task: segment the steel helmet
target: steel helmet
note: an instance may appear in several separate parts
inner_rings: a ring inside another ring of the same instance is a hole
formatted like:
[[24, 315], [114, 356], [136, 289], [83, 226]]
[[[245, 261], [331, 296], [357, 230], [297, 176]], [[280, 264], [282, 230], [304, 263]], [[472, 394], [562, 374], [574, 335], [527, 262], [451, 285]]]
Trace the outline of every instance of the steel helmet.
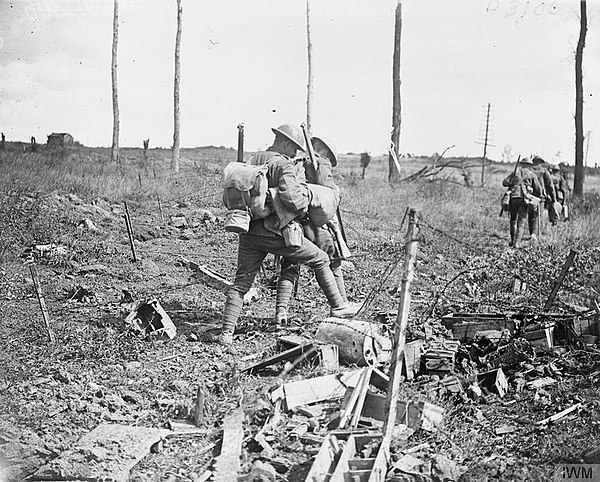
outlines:
[[533, 164], [532, 160], [528, 157], [525, 157], [520, 160], [520, 164], [522, 164], [533, 165]]
[[285, 123], [276, 128], [272, 128], [273, 133], [277, 135], [281, 135], [294, 143], [299, 150], [305, 151], [304, 138], [302, 131], [296, 126], [291, 124]]
[[539, 156], [536, 155], [532, 157], [532, 163], [536, 165], [537, 165], [545, 163], [544, 159], [543, 159]]
[[327, 156], [331, 163], [334, 168], [337, 164], [337, 159], [336, 150], [334, 145], [331, 140], [325, 138], [321, 138], [314, 135], [311, 140], [314, 149], [320, 150], [323, 148], [329, 152]]

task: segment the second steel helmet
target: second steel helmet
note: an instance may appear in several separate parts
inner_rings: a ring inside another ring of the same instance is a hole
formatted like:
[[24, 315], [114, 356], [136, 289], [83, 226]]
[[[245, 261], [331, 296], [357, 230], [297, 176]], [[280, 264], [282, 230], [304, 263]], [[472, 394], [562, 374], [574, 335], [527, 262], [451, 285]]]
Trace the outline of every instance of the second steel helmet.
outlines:
[[313, 136], [311, 140], [314, 148], [319, 150], [323, 148], [328, 152], [327, 156], [331, 163], [334, 168], [337, 164], [337, 156], [335, 147], [333, 143], [329, 139], [317, 137], [318, 136]]
[[532, 160], [528, 157], [525, 157], [520, 160], [520, 164], [522, 164], [533, 165], [533, 164]]
[[294, 143], [299, 150], [305, 151], [304, 138], [302, 131], [296, 125], [285, 123], [276, 128], [272, 128], [273, 133], [283, 136]]

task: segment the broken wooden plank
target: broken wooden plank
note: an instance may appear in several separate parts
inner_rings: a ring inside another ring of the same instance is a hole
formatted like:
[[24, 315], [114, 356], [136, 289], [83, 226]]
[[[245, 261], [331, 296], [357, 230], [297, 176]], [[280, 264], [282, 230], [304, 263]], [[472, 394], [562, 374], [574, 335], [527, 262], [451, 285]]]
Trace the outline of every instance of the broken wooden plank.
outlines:
[[582, 403], [578, 403], [566, 409], [540, 421], [536, 422], [537, 425], [544, 425], [555, 422], [565, 417], [565, 416], [582, 407]]
[[181, 256], [180, 262], [194, 272], [193, 276], [207, 285], [226, 293], [233, 284], [233, 283], [225, 278], [224, 276], [216, 272], [210, 268], [204, 265], [200, 265]]
[[244, 413], [241, 407], [235, 410], [225, 417], [223, 421], [223, 433], [221, 453], [215, 460], [213, 475], [214, 475], [213, 482], [228, 482], [237, 480], [238, 473], [241, 465], [240, 459], [244, 429], [243, 428]]
[[245, 372], [252, 373], [280, 362], [296, 358], [307, 352], [313, 348], [313, 342], [308, 341], [277, 354], [274, 355], [266, 359], [242, 369], [241, 372]]
[[421, 362], [421, 358], [423, 351], [424, 340], [418, 339], [405, 344], [405, 348], [403, 369], [403, 373], [406, 377], [407, 380], [412, 380], [419, 371]]
[[79, 439], [72, 448], [39, 469], [28, 480], [100, 480], [109, 479], [118, 482], [124, 482], [128, 480], [130, 470], [143, 458], [149, 453], [152, 446], [162, 440], [169, 432], [168, 430], [152, 428], [138, 427], [116, 424], [102, 424]]
[[305, 337], [299, 335], [293, 334], [289, 334], [287, 335], [281, 336], [276, 339], [277, 343], [277, 346], [281, 348], [286, 350], [303, 344], [311, 342], [311, 340]]
[[281, 387], [287, 409], [289, 410], [302, 405], [307, 405], [326, 400], [335, 400], [343, 397], [348, 386], [356, 386], [361, 372], [360, 369], [340, 374], [335, 374], [291, 382], [285, 384]]
[[550, 294], [544, 306], [544, 311], [547, 311], [551, 307], [566, 276], [577, 254], [576, 250], [571, 249], [562, 267], [559, 275], [554, 284]]
[[372, 371], [372, 367], [368, 367], [363, 375], [362, 379], [360, 383], [357, 387], [358, 393], [358, 398], [354, 409], [350, 426], [356, 428], [360, 420], [365, 399], [367, 394], [371, 376]]
[[[345, 428], [348, 422], [352, 419], [355, 408], [357, 408], [357, 403], [361, 396], [362, 392], [366, 392], [368, 385], [368, 381], [370, 378], [370, 372], [368, 373], [366, 368], [361, 370], [359, 381], [352, 391], [350, 399], [341, 416], [338, 426], [339, 430]], [[363, 398], [363, 404], [364, 402], [364, 396]], [[362, 410], [362, 403], [361, 408]], [[360, 409], [359, 414], [360, 416]]]
[[337, 460], [341, 454], [341, 450], [336, 435], [328, 434], [322, 444], [316, 456], [309, 472], [306, 478], [306, 482], [321, 482], [328, 479], [326, 478], [333, 473]]

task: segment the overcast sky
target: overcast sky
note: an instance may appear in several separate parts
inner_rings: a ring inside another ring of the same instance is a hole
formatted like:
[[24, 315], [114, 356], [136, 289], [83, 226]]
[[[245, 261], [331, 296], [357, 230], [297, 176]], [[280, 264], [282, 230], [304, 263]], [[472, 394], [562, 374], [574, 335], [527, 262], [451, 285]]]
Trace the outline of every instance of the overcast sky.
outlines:
[[[515, 155], [537, 153], [550, 160], [574, 161], [574, 52], [579, 32], [579, 1], [522, 0], [411, 0], [403, 2], [402, 59], [402, 152], [429, 154], [456, 145], [447, 155], [481, 155], [486, 103], [492, 103], [490, 157], [500, 160], [507, 145]], [[267, 147], [271, 140], [270, 127], [286, 122], [301, 123], [305, 115], [307, 73], [305, 0], [184, 0], [181, 95], [182, 146], [236, 145], [236, 124], [245, 122], [247, 150]], [[68, 132], [85, 145], [109, 146], [112, 134], [110, 63], [112, 30], [112, 0], [0, 0], [0, 128], [10, 140], [27, 140], [34, 134], [41, 143], [49, 132]], [[386, 152], [391, 126], [391, 78], [395, 0], [311, 0], [315, 70], [313, 132], [333, 139], [341, 152]], [[141, 146], [143, 138], [151, 138], [151, 146], [171, 146], [173, 125], [173, 57], [176, 22], [176, 0], [120, 0], [119, 95], [121, 114], [121, 146]], [[588, 166], [600, 160], [600, 0], [588, 1], [589, 28], [584, 59], [585, 131], [591, 131]]]

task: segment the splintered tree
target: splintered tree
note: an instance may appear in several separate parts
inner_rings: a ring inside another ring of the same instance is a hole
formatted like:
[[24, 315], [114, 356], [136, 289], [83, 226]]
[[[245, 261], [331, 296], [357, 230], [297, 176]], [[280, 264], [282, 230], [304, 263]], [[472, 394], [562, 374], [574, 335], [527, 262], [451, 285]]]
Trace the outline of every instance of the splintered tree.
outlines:
[[175, 61], [174, 84], [174, 128], [172, 154], [171, 167], [175, 173], [179, 173], [180, 129], [180, 108], [179, 104], [180, 96], [180, 53], [182, 29], [182, 17], [183, 13], [182, 0], [177, 0], [177, 27], [175, 47]]
[[389, 161], [388, 181], [393, 182], [399, 179], [400, 173], [396, 162], [399, 157], [400, 129], [401, 123], [401, 99], [400, 88], [401, 84], [400, 71], [401, 38], [402, 20], [402, 7], [401, 0], [397, 0], [395, 15], [394, 43], [392, 77], [393, 93], [392, 126], [391, 139], [391, 149], [389, 155]]
[[573, 193], [580, 198], [583, 194], [583, 188], [585, 175], [584, 162], [584, 138], [583, 115], [583, 53], [587, 29], [587, 23], [586, 0], [580, 0], [580, 33], [576, 49], [575, 64], [575, 89], [576, 93], [575, 112], [575, 162], [574, 185]]
[[118, 92], [117, 87], [117, 62], [118, 40], [119, 7], [118, 0], [114, 0], [113, 21], [112, 59], [111, 64], [112, 88], [113, 120], [113, 134], [111, 156], [111, 161], [119, 164], [119, 130], [120, 126], [119, 117]]
[[309, 133], [312, 133], [313, 87], [313, 80], [314, 82], [312, 63], [312, 48], [311, 33], [310, 10], [310, 0], [306, 0], [306, 14], [307, 36], [307, 53], [308, 71], [307, 88], [306, 111], [306, 124]]

